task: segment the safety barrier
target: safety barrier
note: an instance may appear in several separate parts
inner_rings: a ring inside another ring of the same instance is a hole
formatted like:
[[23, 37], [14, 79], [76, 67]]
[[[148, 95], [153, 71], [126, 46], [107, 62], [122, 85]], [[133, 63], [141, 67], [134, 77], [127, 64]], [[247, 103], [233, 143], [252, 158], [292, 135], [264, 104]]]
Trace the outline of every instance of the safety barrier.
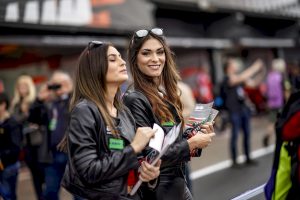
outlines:
[[255, 188], [240, 195], [232, 199], [233, 200], [247, 200], [263, 193], [264, 192], [264, 188], [265, 184], [264, 184], [262, 185], [261, 185]]

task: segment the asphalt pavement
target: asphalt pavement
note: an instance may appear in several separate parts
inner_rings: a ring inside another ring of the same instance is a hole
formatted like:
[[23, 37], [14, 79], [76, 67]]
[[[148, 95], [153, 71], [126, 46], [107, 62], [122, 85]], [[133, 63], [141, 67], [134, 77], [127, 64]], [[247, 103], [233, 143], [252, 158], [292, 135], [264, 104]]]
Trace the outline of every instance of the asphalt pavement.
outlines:
[[[240, 168], [231, 168], [231, 164], [229, 151], [230, 127], [229, 127], [223, 132], [217, 132], [217, 136], [215, 137], [213, 142], [208, 148], [204, 149], [200, 158], [193, 158], [190, 164], [191, 170], [191, 177], [193, 185], [193, 192], [195, 200], [227, 200], [238, 196], [248, 191], [265, 184], [269, 177], [272, 164], [275, 139], [275, 135], [271, 138], [269, 147], [265, 148], [262, 144], [262, 138], [265, 132], [268, 123], [267, 116], [263, 115], [251, 118], [251, 151], [252, 149], [251, 157], [257, 162], [256, 165], [249, 166], [242, 164]], [[243, 136], [240, 132], [238, 142], [239, 162], [243, 164], [244, 160], [242, 142]], [[262, 192], [251, 200], [261, 200], [265, 198]]]
[[[193, 181], [194, 189], [193, 187], [193, 192], [195, 200], [225, 200], [232, 199], [246, 192], [264, 184], [268, 179], [270, 172], [271, 165], [273, 158], [273, 154], [269, 154], [256, 159], [257, 163], [258, 164], [249, 166], [247, 165], [243, 165], [239, 168], [227, 168], [208, 175], [200, 178]], [[254, 200], [264, 199], [262, 194], [252, 198]]]

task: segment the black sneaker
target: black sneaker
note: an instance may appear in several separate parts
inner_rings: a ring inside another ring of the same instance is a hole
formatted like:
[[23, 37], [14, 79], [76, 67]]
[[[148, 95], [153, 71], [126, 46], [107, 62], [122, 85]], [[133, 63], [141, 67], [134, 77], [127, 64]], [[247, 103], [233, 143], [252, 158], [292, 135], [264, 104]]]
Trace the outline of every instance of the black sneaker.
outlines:
[[245, 163], [246, 165], [253, 166], [257, 165], [259, 163], [257, 161], [250, 159], [248, 159]]
[[269, 145], [269, 137], [270, 136], [266, 135], [263, 137], [263, 141], [262, 142], [264, 147], [270, 146]]
[[242, 165], [235, 162], [233, 162], [231, 166], [232, 169], [239, 169], [243, 166]]

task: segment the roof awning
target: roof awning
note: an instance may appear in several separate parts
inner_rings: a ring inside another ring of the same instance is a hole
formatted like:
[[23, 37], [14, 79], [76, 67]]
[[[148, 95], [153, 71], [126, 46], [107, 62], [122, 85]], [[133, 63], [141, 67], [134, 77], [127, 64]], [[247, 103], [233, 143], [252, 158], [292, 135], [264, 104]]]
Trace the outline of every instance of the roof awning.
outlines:
[[[167, 42], [171, 47], [188, 48], [211, 48], [218, 49], [231, 48], [236, 45], [244, 47], [248, 47], [271, 48], [276, 47], [287, 48], [291, 48], [296, 46], [296, 42], [294, 39], [276, 38], [241, 38], [237, 40], [214, 38], [193, 38], [171, 37], [167, 37]], [[112, 37], [80, 36], [69, 36], [71, 35], [61, 36], [46, 35], [44, 36], [0, 36], [0, 43], [4, 45], [8, 45], [15, 44], [29, 46], [41, 46], [70, 47], [83, 47], [87, 45], [89, 41], [96, 40], [110, 42], [118, 47], [126, 48], [129, 43], [129, 38], [125, 37], [118, 37], [114, 36]]]
[[28, 1], [24, 0], [1, 0], [0, 5], [0, 23], [4, 22], [9, 23], [16, 23], [16, 26], [21, 23], [23, 24], [50, 25], [68, 26], [87, 27], [104, 29], [127, 30], [135, 30], [141, 27], [153, 27], [154, 23], [154, 17], [153, 13], [154, 7], [151, 2], [144, 0], [112, 0], [108, 1], [98, 0], [49, 0], [45, 1], [39, 0], [32, 0]]
[[167, 40], [168, 44], [173, 47], [190, 48], [213, 48], [218, 49], [227, 48], [231, 48], [233, 45], [232, 41], [228, 39], [208, 38], [181, 38], [183, 37], [178, 38], [172, 37], [168, 37]]
[[[58, 46], [65, 47], [83, 47], [87, 45], [89, 41], [96, 40], [110, 42], [118, 47], [122, 47], [126, 48], [129, 43], [129, 38], [121, 37], [99, 37], [91, 36], [93, 37], [83, 36], [69, 36], [71, 35], [61, 36], [46, 35], [44, 36], [0, 36], [0, 43], [5, 45], [14, 44], [29, 46], [53, 46], [60, 47]], [[218, 39], [196, 38], [185, 38], [167, 37], [167, 41], [169, 45], [173, 47], [192, 48], [229, 48], [232, 46], [232, 42], [227, 39]]]
[[274, 17], [295, 18], [300, 18], [300, 2], [297, 0], [151, 0], [157, 3], [162, 3], [166, 5], [175, 5], [178, 7], [188, 7], [192, 8], [197, 7], [201, 10], [208, 11], [224, 10], [231, 11], [239, 12], [252, 13], [258, 15]]
[[71, 35], [61, 36], [48, 35], [40, 36], [28, 36], [25, 35], [21, 36], [1, 36], [0, 39], [0, 43], [4, 45], [10, 45], [15, 44], [27, 46], [54, 47], [83, 47], [87, 45], [90, 41], [97, 40], [99, 41], [110, 42], [116, 46], [121, 47], [125, 47], [128, 45], [128, 41], [126, 38], [118, 37], [100, 37], [90, 36], [92, 37], [86, 36], [69, 36]]
[[240, 40], [239, 38], [238, 44], [239, 44], [244, 47], [253, 47], [270, 48], [274, 48], [278, 47], [285, 48], [291, 48], [296, 46], [296, 41], [292, 39], [270, 38], [241, 38]]

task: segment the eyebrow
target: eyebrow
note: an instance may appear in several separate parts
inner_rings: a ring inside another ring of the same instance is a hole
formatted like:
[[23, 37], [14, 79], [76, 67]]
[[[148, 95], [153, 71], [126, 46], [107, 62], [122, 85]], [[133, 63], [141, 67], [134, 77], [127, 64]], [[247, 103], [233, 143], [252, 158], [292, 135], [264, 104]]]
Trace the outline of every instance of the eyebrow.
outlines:
[[[165, 50], [163, 49], [165, 48], [161, 47], [155, 50], [154, 51]], [[153, 51], [151, 49], [140, 49], [143, 51]]]
[[116, 55], [118, 54], [110, 54], [108, 55], [107, 56], [107, 57], [112, 56], [116, 57], [120, 56], [121, 58], [121, 54]]

